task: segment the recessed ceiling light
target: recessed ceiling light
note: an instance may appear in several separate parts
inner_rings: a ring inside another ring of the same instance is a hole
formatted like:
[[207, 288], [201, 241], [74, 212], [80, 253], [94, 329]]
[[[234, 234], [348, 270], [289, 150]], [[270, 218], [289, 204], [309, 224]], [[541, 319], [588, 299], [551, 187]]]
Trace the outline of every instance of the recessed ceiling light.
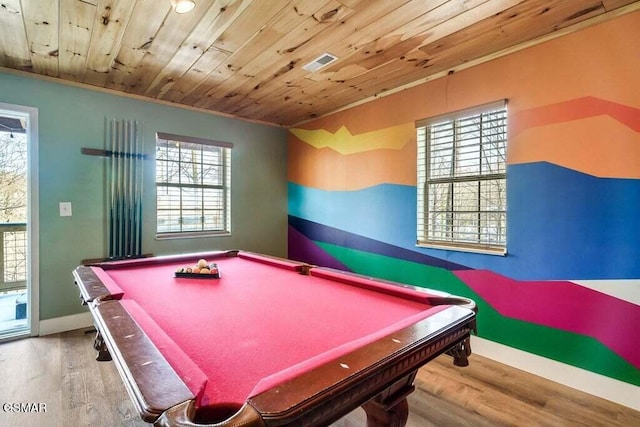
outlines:
[[171, 0], [171, 3], [175, 11], [180, 14], [186, 13], [192, 10], [195, 6], [195, 1], [193, 0]]

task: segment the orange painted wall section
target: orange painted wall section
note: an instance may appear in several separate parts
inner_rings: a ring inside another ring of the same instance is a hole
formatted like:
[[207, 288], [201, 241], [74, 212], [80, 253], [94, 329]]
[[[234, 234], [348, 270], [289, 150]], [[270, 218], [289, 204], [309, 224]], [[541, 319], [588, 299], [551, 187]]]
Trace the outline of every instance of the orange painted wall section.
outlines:
[[508, 162], [512, 164], [545, 161], [599, 177], [640, 179], [640, 109], [594, 97], [583, 97], [522, 111], [512, 114], [509, 131], [510, 144], [508, 150]]
[[[403, 125], [409, 131], [417, 120], [506, 98], [509, 102], [509, 140], [508, 163], [548, 162], [600, 177], [640, 178], [640, 54], [629, 56], [628, 52], [640, 52], [640, 37], [629, 37], [640, 29], [640, 12], [635, 12], [591, 27], [397, 93], [305, 124], [304, 129], [320, 129], [334, 134], [343, 126], [354, 136]], [[345, 168], [341, 184], [332, 178], [319, 176], [314, 164], [323, 163], [333, 156], [324, 149], [313, 149], [290, 132], [289, 146], [291, 163], [289, 178], [291, 182], [317, 188], [332, 189], [359, 188], [379, 182], [416, 184], [409, 176], [415, 169], [413, 153], [406, 152], [410, 160], [403, 160], [399, 154], [407, 149], [391, 153], [384, 150], [349, 154], [346, 159], [331, 158], [330, 164], [338, 164], [334, 173], [341, 174], [341, 168]], [[384, 165], [388, 176], [371, 177], [369, 172]], [[416, 145], [413, 135], [409, 145]]]
[[[622, 126], [609, 116], [596, 116], [576, 121], [564, 122], [529, 128], [517, 136], [518, 143], [508, 150], [509, 164], [545, 161], [594, 176], [610, 178], [629, 178], [640, 179], [640, 134], [627, 127]], [[629, 153], [623, 157], [619, 153]]]

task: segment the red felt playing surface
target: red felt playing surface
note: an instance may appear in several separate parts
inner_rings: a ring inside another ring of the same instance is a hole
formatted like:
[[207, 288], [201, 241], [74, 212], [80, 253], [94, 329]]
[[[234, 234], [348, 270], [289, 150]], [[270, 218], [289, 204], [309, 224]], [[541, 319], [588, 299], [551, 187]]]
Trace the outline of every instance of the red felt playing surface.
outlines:
[[[222, 403], [242, 403], [248, 398], [257, 384], [265, 378], [314, 357], [368, 335], [429, 309], [428, 305], [348, 285], [319, 277], [301, 275], [293, 271], [236, 257], [215, 260], [220, 268], [222, 279], [216, 281], [174, 278], [175, 269], [183, 264], [174, 262], [165, 264], [109, 270], [105, 271], [125, 293], [123, 299], [133, 299], [202, 371], [208, 379], [201, 401], [203, 405]], [[153, 331], [146, 331], [153, 341]], [[180, 363], [166, 356], [170, 363]]]

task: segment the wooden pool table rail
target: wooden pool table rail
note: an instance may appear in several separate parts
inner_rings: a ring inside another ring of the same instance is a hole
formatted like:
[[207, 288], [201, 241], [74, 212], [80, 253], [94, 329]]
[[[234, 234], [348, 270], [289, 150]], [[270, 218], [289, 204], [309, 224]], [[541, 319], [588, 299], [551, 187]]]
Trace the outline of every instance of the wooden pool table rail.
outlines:
[[167, 409], [181, 402], [194, 400], [195, 397], [153, 343], [129, 314], [119, 301], [99, 301], [90, 306], [98, 333], [106, 347], [102, 351], [108, 350], [131, 398], [142, 419], [147, 422], [152, 423]]

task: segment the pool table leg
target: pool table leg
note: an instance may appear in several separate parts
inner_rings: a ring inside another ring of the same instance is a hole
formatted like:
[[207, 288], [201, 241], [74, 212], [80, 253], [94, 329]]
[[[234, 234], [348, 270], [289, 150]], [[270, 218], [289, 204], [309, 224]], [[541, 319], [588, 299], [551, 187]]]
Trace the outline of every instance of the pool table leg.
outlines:
[[446, 353], [454, 358], [454, 365], [460, 367], [464, 367], [469, 365], [468, 358], [471, 354], [470, 338], [467, 338], [450, 349]]
[[111, 356], [108, 350], [104, 340], [102, 336], [99, 331], [97, 331], [93, 346], [96, 351], [98, 351], [96, 358], [97, 361], [108, 361], [112, 360]]
[[362, 406], [367, 414], [367, 427], [404, 427], [407, 421], [409, 412], [407, 399], [403, 398], [391, 408], [389, 408], [379, 402], [371, 401]]
[[361, 407], [365, 410], [367, 417], [367, 427], [405, 427], [408, 418], [409, 410], [407, 396], [413, 392], [415, 388], [413, 384], [417, 370], [391, 386], [382, 393], [366, 403]]

